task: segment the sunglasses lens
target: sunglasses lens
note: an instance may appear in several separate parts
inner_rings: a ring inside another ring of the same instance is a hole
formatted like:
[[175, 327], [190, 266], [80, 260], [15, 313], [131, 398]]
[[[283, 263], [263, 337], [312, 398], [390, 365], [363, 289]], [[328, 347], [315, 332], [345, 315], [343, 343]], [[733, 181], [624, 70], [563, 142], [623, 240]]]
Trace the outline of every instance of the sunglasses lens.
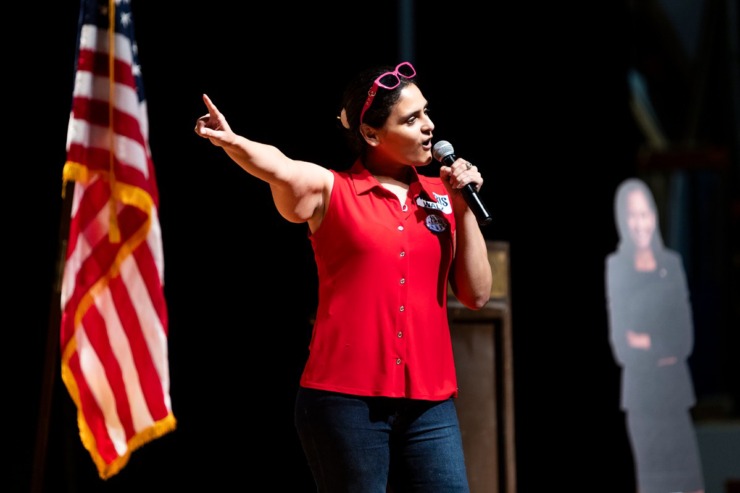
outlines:
[[400, 75], [407, 78], [413, 77], [417, 74], [416, 73], [413, 67], [410, 63], [406, 62], [398, 66], [397, 71]]
[[395, 74], [391, 73], [386, 73], [377, 79], [378, 85], [387, 89], [392, 89], [398, 86], [400, 82], [399, 78]]

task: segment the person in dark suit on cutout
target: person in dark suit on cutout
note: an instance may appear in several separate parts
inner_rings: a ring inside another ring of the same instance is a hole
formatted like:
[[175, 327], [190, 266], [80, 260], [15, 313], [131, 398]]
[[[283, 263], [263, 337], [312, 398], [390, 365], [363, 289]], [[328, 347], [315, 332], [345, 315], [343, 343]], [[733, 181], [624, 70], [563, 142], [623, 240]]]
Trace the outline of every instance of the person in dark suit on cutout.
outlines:
[[681, 256], [677, 252], [664, 247], [660, 233], [656, 205], [650, 189], [642, 180], [631, 178], [624, 181], [617, 189], [614, 206], [620, 240], [617, 251], [608, 255], [606, 261], [606, 288], [611, 344], [615, 359], [622, 369], [621, 407], [626, 414], [626, 424], [635, 464], [637, 491], [641, 493], [704, 493], [702, 466], [691, 413], [695, 400], [692, 378], [687, 361], [693, 347], [693, 318], [688, 287]]

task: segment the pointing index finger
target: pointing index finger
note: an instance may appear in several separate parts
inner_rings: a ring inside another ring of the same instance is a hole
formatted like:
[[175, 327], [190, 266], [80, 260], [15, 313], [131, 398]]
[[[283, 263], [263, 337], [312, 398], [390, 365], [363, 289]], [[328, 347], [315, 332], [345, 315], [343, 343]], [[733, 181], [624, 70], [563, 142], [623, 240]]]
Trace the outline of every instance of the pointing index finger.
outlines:
[[208, 94], [203, 94], [203, 100], [208, 109], [208, 112], [213, 115], [215, 115], [218, 111], [216, 107], [211, 100], [207, 95]]

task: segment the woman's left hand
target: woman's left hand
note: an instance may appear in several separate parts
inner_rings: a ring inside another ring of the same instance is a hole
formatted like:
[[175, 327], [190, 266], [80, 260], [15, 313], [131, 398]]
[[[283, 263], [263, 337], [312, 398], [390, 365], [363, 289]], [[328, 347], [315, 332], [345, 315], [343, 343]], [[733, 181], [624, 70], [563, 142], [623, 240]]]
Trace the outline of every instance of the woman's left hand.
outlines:
[[483, 179], [477, 167], [468, 161], [462, 158], [457, 158], [451, 166], [440, 166], [440, 177], [447, 188], [451, 193], [458, 191], [470, 183], [476, 191], [479, 191], [483, 183]]

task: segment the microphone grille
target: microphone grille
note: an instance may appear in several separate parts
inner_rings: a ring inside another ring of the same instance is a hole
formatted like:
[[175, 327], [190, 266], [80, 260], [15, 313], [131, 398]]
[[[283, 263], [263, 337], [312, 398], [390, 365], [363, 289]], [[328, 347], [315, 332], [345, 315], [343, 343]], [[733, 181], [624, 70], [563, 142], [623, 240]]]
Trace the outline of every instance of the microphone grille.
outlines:
[[452, 145], [447, 141], [442, 140], [433, 145], [433, 155], [436, 160], [442, 161], [444, 157], [455, 153]]

